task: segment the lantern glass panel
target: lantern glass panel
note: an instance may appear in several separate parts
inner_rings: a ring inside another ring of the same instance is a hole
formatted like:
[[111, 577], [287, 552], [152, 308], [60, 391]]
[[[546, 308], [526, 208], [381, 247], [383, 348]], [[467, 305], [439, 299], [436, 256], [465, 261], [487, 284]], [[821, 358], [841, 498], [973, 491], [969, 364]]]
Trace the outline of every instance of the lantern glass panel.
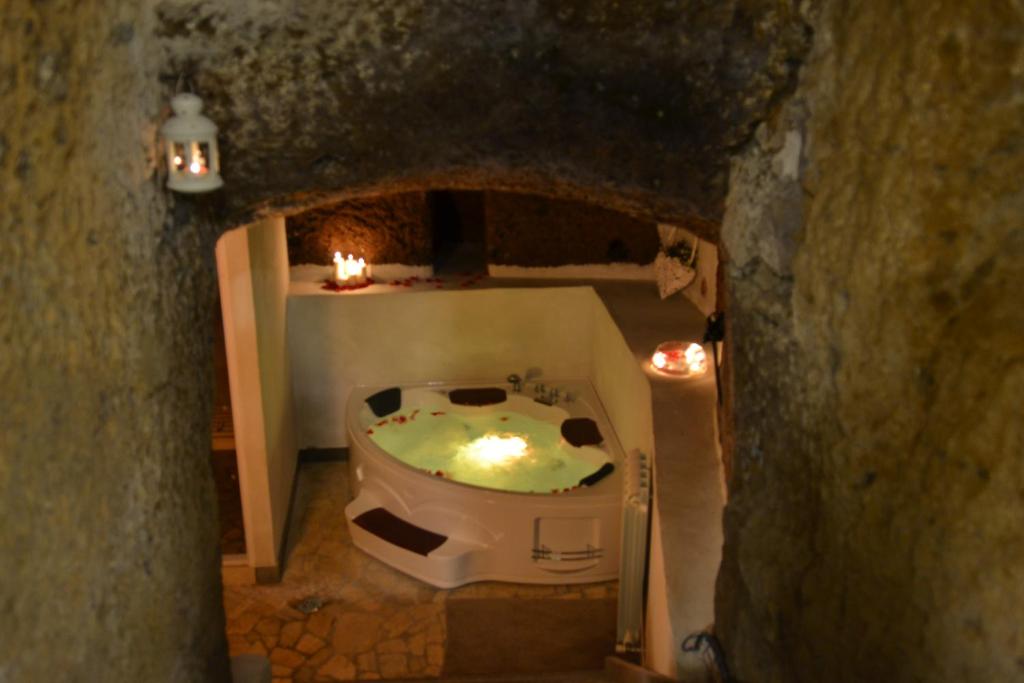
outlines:
[[169, 141], [167, 144], [167, 154], [169, 167], [174, 171], [179, 172], [184, 172], [187, 167], [188, 162], [185, 145], [179, 142]]
[[216, 139], [215, 138], [206, 143], [207, 146], [209, 165], [213, 172], [219, 174], [220, 170], [219, 159], [219, 152]]
[[191, 174], [201, 176], [205, 175], [209, 170], [209, 161], [210, 157], [209, 144], [205, 142], [193, 141], [190, 145], [190, 151], [188, 163], [188, 169]]

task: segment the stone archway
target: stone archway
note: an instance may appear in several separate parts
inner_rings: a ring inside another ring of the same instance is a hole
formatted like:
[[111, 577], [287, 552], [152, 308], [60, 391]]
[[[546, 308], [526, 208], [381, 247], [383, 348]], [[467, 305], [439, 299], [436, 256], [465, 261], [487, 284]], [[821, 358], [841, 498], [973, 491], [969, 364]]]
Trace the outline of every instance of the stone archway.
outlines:
[[[14, 70], [3, 71], [0, 106], [6, 112], [0, 132], [4, 234], [3, 373], [0, 564], [0, 600], [16, 625], [0, 647], [0, 667], [16, 681], [60, 675], [128, 680], [224, 680], [226, 670], [212, 486], [207, 469], [210, 346], [204, 336], [214, 292], [213, 243], [221, 231], [255, 216], [375, 188], [399, 188], [411, 178], [444, 179], [449, 186], [548, 192], [605, 203], [610, 196], [623, 209], [714, 224], [720, 218], [729, 149], [742, 142], [788, 81], [807, 39], [795, 8], [768, 3], [743, 8], [732, 2], [675, 14], [658, 3], [540, 4], [492, 11], [486, 6], [403, 3], [383, 9], [325, 2], [299, 12], [176, 0], [87, 6], [25, 2], [10, 6], [3, 28]], [[175, 196], [164, 191], [155, 131], [174, 81], [185, 71], [222, 128], [225, 177], [224, 199]]]
[[[754, 225], [782, 229], [782, 239], [764, 242], [761, 228], [725, 241], [730, 248], [752, 247], [731, 274], [758, 308], [735, 308], [735, 332], [751, 342], [737, 364], [740, 489], [734, 489], [718, 615], [727, 648], [740, 678], [778, 680], [1012, 678], [1020, 673], [1021, 551], [1015, 520], [1020, 516], [1020, 307], [1005, 294], [1020, 278], [1020, 111], [1012, 94], [1021, 53], [1019, 10], [966, 3], [812, 4], [804, 18], [793, 3], [728, 2], [672, 8], [660, 2], [479, 4], [399, 2], [383, 8], [313, 2], [303, 10], [173, 0], [95, 5], [14, 1], [4, 18], [5, 60], [1, 83], [0, 164], [1, 227], [0, 372], [5, 407], [0, 413], [0, 600], [15, 627], [0, 644], [0, 670], [15, 680], [70, 678], [218, 680], [226, 676], [212, 497], [206, 460], [209, 346], [203, 336], [213, 292], [213, 242], [220, 231], [259, 215], [428, 177], [449, 179], [453, 187], [489, 186], [607, 198], [629, 210], [717, 223], [723, 218], [729, 159], [796, 86], [795, 73], [816, 26], [813, 78], [796, 91], [798, 153], [794, 168], [785, 135], [758, 140], [791, 183], [776, 219]], [[221, 205], [170, 196], [162, 188], [154, 133], [173, 81], [186, 70], [223, 130], [226, 187]], [[871, 335], [884, 328], [883, 385], [870, 381], [876, 355]], [[760, 187], [757, 172], [733, 176], [732, 191]], [[785, 561], [764, 562], [780, 547], [794, 548]]]

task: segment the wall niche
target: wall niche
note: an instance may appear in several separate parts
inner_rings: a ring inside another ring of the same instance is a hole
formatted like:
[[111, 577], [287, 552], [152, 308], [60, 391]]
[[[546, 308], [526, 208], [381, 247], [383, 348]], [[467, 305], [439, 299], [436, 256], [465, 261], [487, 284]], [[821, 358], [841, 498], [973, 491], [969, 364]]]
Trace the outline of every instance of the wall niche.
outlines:
[[617, 263], [648, 264], [653, 261], [659, 246], [656, 223], [587, 203], [538, 195], [505, 192], [436, 190], [363, 197], [318, 207], [287, 218], [288, 258], [293, 265], [307, 264], [329, 265], [335, 251], [359, 255], [376, 264], [432, 265], [438, 272], [455, 267], [471, 270], [485, 270], [488, 265], [535, 267]]

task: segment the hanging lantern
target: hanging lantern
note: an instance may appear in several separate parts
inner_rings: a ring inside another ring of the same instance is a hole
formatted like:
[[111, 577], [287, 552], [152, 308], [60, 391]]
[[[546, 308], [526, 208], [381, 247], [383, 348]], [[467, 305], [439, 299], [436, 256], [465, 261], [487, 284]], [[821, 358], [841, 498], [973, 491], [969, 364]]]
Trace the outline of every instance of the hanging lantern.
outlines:
[[191, 193], [212, 191], [222, 186], [223, 182], [219, 174], [219, 156], [216, 137], [217, 127], [211, 120], [201, 115], [202, 99], [192, 93], [179, 93], [172, 98], [171, 105], [174, 115], [166, 121], [161, 130], [165, 140], [168, 169], [168, 188], [175, 191]]

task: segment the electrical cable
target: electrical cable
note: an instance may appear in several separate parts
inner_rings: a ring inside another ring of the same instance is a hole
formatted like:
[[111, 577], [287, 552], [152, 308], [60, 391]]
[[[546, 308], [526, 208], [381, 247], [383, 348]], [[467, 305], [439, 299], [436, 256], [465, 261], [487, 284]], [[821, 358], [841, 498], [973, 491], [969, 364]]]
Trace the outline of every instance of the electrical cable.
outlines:
[[737, 683], [729, 671], [721, 644], [713, 634], [706, 632], [699, 632], [688, 635], [681, 645], [683, 652], [700, 653], [703, 648], [710, 653], [717, 671], [718, 678], [720, 683]]
[[724, 339], [725, 333], [725, 313], [721, 311], [714, 311], [707, 319], [706, 329], [702, 341], [703, 344], [711, 343], [714, 363], [716, 387], [717, 399], [720, 407], [723, 403], [723, 394], [721, 385], [720, 368], [718, 357], [718, 343]]

